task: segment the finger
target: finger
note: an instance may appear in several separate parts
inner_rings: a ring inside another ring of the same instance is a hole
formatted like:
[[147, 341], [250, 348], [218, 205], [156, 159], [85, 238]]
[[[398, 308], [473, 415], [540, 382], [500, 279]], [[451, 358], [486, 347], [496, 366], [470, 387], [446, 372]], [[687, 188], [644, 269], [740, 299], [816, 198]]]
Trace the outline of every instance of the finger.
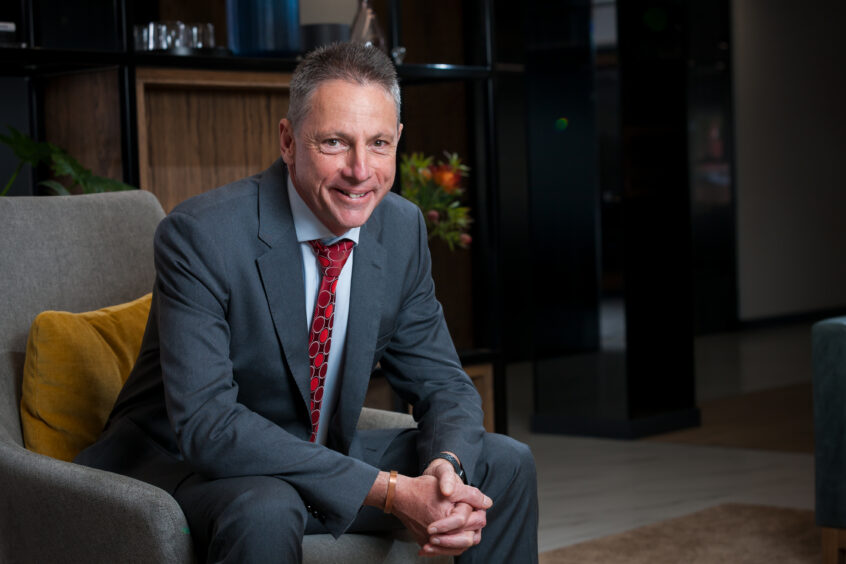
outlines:
[[[469, 505], [462, 503], [457, 505], [454, 513], [445, 518], [432, 523], [428, 526], [427, 531], [430, 535], [452, 533], [461, 530], [479, 530], [486, 526], [486, 510], [472, 510]], [[465, 512], [471, 510], [465, 517]], [[461, 513], [456, 515], [460, 508]], [[462, 520], [457, 519], [460, 515]]]
[[420, 548], [419, 554], [425, 556], [437, 556], [441, 555], [452, 556], [459, 556], [472, 546], [460, 547], [451, 547], [436, 545], [429, 543]]
[[[463, 527], [466, 530], [471, 530], [475, 531], [480, 530], [486, 526], [486, 511], [482, 510], [474, 510], [468, 518]], [[450, 532], [448, 531], [441, 531], [444, 532]]]
[[488, 509], [492, 506], [493, 502], [491, 499], [475, 487], [459, 484], [454, 493], [450, 496], [450, 500], [454, 502], [464, 502], [469, 504], [475, 509]]
[[473, 508], [469, 505], [465, 503], [458, 503], [454, 508], [450, 515], [432, 523], [428, 526], [427, 530], [430, 535], [441, 533], [445, 533], [462, 530], [477, 528], [467, 526], [467, 522], [473, 512]]
[[476, 531], [467, 530], [451, 534], [437, 535], [431, 538], [427, 544], [448, 549], [461, 549], [465, 550], [473, 546], [476, 534]]
[[418, 553], [419, 556], [427, 557], [444, 556], [460, 556], [466, 550], [458, 549], [448, 549], [442, 548], [426, 545], [426, 547], [420, 549]]

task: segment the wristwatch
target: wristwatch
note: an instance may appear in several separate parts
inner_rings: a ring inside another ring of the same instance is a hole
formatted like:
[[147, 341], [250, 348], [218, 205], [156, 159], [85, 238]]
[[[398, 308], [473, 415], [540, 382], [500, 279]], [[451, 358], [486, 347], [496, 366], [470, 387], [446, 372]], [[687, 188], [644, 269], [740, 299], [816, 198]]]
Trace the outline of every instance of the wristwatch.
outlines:
[[442, 452], [434, 456], [433, 461], [436, 459], [443, 459], [449, 462], [453, 466], [454, 470], [458, 476], [464, 484], [468, 484], [465, 472], [460, 462], [453, 456], [446, 452]]

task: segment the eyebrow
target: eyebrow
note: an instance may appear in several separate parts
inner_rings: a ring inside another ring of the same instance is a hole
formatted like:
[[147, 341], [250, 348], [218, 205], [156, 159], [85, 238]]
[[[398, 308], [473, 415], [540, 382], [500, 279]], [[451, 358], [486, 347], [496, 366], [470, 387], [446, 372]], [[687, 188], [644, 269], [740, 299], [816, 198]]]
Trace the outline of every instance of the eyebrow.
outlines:
[[[318, 140], [331, 139], [335, 138], [349, 140], [350, 136], [341, 131], [333, 130], [322, 132], [317, 132], [315, 136]], [[367, 141], [372, 141], [378, 139], [384, 139], [391, 140], [393, 143], [396, 139], [396, 133], [377, 132], [377, 133], [369, 137]]]

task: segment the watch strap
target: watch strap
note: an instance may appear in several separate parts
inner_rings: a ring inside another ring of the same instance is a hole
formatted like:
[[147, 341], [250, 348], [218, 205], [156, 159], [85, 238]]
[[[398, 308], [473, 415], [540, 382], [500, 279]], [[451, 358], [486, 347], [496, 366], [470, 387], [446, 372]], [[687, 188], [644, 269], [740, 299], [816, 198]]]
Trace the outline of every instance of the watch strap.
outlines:
[[455, 472], [457, 474], [464, 484], [468, 484], [465, 472], [462, 465], [455, 457], [450, 454], [445, 452], [441, 452], [433, 457], [432, 461], [439, 459], [444, 459], [452, 465]]

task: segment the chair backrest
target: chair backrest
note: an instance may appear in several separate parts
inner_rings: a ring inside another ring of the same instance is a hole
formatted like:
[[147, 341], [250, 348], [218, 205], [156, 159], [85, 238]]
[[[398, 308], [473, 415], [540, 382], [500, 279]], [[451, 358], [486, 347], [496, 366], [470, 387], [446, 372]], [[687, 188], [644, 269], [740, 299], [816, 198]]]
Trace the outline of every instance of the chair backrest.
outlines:
[[88, 311], [132, 300], [150, 291], [154, 283], [153, 238], [156, 227], [165, 214], [153, 193], [137, 190], [121, 192], [73, 196], [27, 197], [0, 197], [0, 440], [12, 440], [22, 445], [20, 422], [20, 390], [27, 338], [32, 321], [43, 310]]

